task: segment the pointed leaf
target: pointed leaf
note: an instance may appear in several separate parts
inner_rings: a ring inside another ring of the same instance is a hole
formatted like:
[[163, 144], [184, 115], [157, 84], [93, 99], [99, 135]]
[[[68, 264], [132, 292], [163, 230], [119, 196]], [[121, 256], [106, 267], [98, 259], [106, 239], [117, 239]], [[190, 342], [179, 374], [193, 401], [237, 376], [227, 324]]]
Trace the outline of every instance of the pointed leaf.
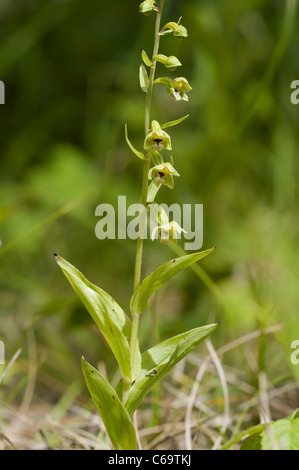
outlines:
[[143, 92], [147, 92], [149, 84], [149, 80], [147, 72], [144, 65], [142, 64], [141, 63], [139, 70], [139, 76], [140, 86]]
[[151, 295], [170, 279], [175, 275], [194, 263], [205, 257], [214, 251], [214, 248], [208, 250], [195, 253], [190, 255], [186, 255], [169, 261], [162, 265], [151, 274], [145, 278], [139, 288], [134, 293], [131, 300], [131, 312], [141, 314], [143, 310], [144, 310]]
[[151, 67], [153, 64], [151, 60], [149, 58], [145, 51], [143, 49], [142, 53], [142, 57], [143, 61], [146, 66]]
[[131, 322], [122, 309], [112, 297], [103, 290], [88, 281], [81, 272], [65, 260], [59, 256], [55, 255], [56, 260], [63, 272], [83, 303], [110, 346], [119, 365], [122, 373], [126, 378], [130, 379], [130, 353], [129, 340], [131, 332]]
[[176, 120], [165, 123], [161, 125], [161, 128], [164, 129], [174, 126], [182, 122], [189, 117], [189, 114], [184, 116], [183, 117]]
[[142, 366], [140, 374], [131, 389], [126, 403], [126, 407], [130, 415], [132, 415], [142, 400], [158, 381], [160, 381], [175, 365], [204, 340], [216, 329], [218, 323], [193, 329], [171, 338], [155, 346], [142, 354]]
[[125, 126], [125, 135], [126, 141], [128, 145], [134, 154], [139, 157], [139, 158], [143, 160], [145, 159], [145, 155], [141, 152], [135, 149], [129, 140], [128, 136], [127, 127], [127, 123]]
[[104, 423], [106, 430], [113, 445], [116, 450], [135, 450], [136, 446], [136, 434], [128, 412], [118, 397], [114, 389], [100, 373], [82, 358], [82, 367], [87, 387]]

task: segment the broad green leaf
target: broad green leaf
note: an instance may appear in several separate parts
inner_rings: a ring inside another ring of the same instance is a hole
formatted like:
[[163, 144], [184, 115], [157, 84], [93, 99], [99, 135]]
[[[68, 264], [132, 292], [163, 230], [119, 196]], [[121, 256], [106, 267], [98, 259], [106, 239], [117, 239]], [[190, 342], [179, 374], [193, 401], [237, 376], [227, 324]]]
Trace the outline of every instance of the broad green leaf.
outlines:
[[155, 346], [142, 354], [142, 361], [141, 372], [133, 385], [129, 393], [128, 399], [125, 405], [130, 415], [132, 415], [140, 403], [157, 382], [161, 380], [175, 365], [204, 340], [216, 329], [218, 323], [193, 329], [171, 338]]
[[241, 450], [299, 450], [299, 422], [298, 409], [293, 414], [286, 418], [271, 422], [265, 425], [265, 430], [254, 434], [245, 439], [241, 446]]
[[240, 450], [261, 450], [261, 434], [259, 433], [257, 433], [247, 437], [242, 444], [240, 448]]
[[115, 387], [115, 391], [120, 400], [123, 401], [123, 379], [121, 376], [121, 379], [120, 379]]
[[142, 57], [143, 61], [146, 66], [151, 67], [153, 64], [151, 60], [149, 58], [145, 51], [143, 49], [142, 53]]
[[299, 418], [297, 418], [293, 420], [287, 419], [281, 419], [274, 422], [269, 425], [266, 430], [262, 432], [261, 437], [261, 450], [299, 450]]
[[143, 92], [147, 92], [149, 84], [149, 80], [147, 72], [144, 65], [142, 64], [141, 63], [139, 70], [139, 76], [140, 86]]
[[174, 126], [182, 122], [189, 117], [189, 114], [184, 116], [183, 117], [176, 120], [165, 123], [161, 125], [161, 128], [164, 129]]
[[130, 141], [128, 137], [127, 127], [127, 123], [125, 126], [125, 135], [126, 141], [128, 145], [134, 154], [140, 158], [142, 160], [146, 159], [145, 158], [145, 155], [141, 152], [134, 148]]
[[128, 412], [118, 397], [114, 389], [98, 371], [82, 358], [82, 367], [87, 387], [104, 423], [106, 430], [113, 445], [116, 450], [135, 450], [136, 446], [136, 434]]
[[118, 363], [122, 373], [127, 378], [131, 379], [130, 368], [130, 353], [129, 340], [131, 332], [131, 322], [122, 309], [112, 297], [103, 290], [88, 281], [81, 272], [65, 260], [59, 256], [55, 255], [56, 260], [63, 272], [83, 303], [110, 346]]
[[133, 294], [130, 307], [132, 312], [140, 314], [144, 310], [151, 295], [170, 279], [178, 273], [194, 263], [205, 257], [214, 251], [214, 248], [208, 250], [187, 255], [168, 261], [157, 269], [151, 274], [145, 278], [139, 288]]

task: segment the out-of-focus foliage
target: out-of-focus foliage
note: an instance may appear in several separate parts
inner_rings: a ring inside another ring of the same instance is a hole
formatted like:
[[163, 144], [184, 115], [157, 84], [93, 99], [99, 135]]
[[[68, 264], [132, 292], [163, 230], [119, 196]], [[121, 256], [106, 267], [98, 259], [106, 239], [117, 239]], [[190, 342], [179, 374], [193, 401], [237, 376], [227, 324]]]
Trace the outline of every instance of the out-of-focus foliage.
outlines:
[[[128, 123], [131, 141], [140, 149], [144, 139], [144, 96], [139, 87], [139, 69], [142, 49], [151, 54], [155, 14], [145, 18], [138, 11], [138, 2], [80, 0], [2, 0], [0, 6], [0, 78], [6, 85], [6, 104], [0, 106], [1, 159], [0, 164], [0, 337], [5, 343], [7, 358], [11, 357], [18, 346], [24, 348], [10, 379], [18, 388], [5, 398], [9, 401], [24, 387], [23, 374], [27, 372], [27, 356], [39, 369], [39, 393], [50, 383], [59, 392], [73, 380], [81, 382], [80, 359], [82, 354], [91, 362], [106, 361], [109, 375], [115, 365], [102, 338], [98, 337], [86, 312], [57, 268], [52, 253], [56, 252], [77, 266], [93, 282], [112, 294], [119, 303], [127, 307], [132, 293], [135, 242], [130, 240], [97, 240], [95, 234], [95, 207], [104, 202], [117, 206], [117, 195], [126, 195], [128, 205], [139, 200], [141, 187], [141, 162], [127, 149], [123, 127]], [[299, 77], [299, 41], [297, 1], [250, 0], [197, 1], [191, 0], [166, 0], [164, 21], [177, 21], [182, 14], [189, 38], [175, 41], [167, 36], [162, 38], [161, 53], [175, 55], [182, 63], [179, 74], [187, 76], [192, 87], [188, 102], [176, 102], [158, 85], [154, 94], [152, 118], [164, 123], [190, 113], [188, 120], [169, 131], [175, 151], [176, 168], [182, 177], [176, 179], [174, 192], [165, 187], [159, 195], [160, 202], [204, 205], [204, 250], [216, 245], [216, 251], [201, 264], [215, 284], [212, 290], [190, 270], [180, 275], [161, 295], [158, 309], [162, 338], [217, 320], [222, 322], [213, 340], [219, 347], [241, 335], [262, 327], [280, 323], [286, 325], [277, 343], [271, 344], [265, 359], [273, 377], [290, 370], [290, 343], [299, 337], [298, 319], [299, 301], [298, 210], [298, 129], [299, 107], [290, 103], [290, 83]], [[143, 275], [147, 274], [174, 255], [166, 246], [149, 240], [145, 244]], [[149, 320], [145, 319], [140, 343], [149, 346]], [[247, 359], [234, 357], [235, 363]], [[292, 370], [298, 375], [297, 365]]]

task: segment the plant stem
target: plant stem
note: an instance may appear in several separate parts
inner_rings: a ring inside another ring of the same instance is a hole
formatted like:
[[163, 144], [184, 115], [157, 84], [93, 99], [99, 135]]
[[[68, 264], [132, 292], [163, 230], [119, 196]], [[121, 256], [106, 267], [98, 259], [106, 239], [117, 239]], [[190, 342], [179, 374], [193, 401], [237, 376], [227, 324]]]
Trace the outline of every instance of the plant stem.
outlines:
[[259, 433], [263, 431], [267, 428], [267, 423], [262, 423], [243, 431], [233, 438], [225, 443], [220, 449], [221, 450], [227, 450], [233, 445], [237, 443], [244, 437], [250, 436], [254, 434]]
[[[139, 236], [137, 242], [135, 263], [134, 286], [134, 293], [139, 286], [140, 286], [143, 248], [143, 239], [147, 213], [148, 178], [148, 174], [150, 167], [150, 158], [146, 158], [143, 162], [143, 171], [142, 188], [141, 203], [145, 209], [140, 216]], [[145, 111], [145, 135], [147, 135], [150, 128], [150, 117], [151, 103], [156, 65], [156, 61], [154, 61], [152, 66], [150, 67], [149, 84], [146, 96]], [[135, 359], [136, 349], [138, 346], [139, 312], [132, 314], [132, 328], [130, 345], [131, 361], [131, 370]], [[155, 32], [153, 54], [152, 59], [158, 54], [160, 39], [160, 34], [159, 36], [161, 18], [164, 2], [164, 0], [161, 0], [159, 10], [156, 17]]]
[[[142, 238], [146, 216], [146, 210], [141, 215], [140, 226], [140, 230], [139, 234], [141, 234], [137, 241], [134, 283], [134, 292], [139, 287], [141, 276], [142, 255], [143, 249], [143, 238]], [[154, 61], [152, 66], [150, 67], [149, 84], [146, 96], [145, 113], [145, 136], [147, 135], [150, 127], [150, 115], [151, 103], [156, 65], [156, 61]], [[146, 209], [148, 188], [148, 173], [150, 165], [150, 159], [145, 159], [143, 163], [143, 172], [142, 191], [141, 202]], [[155, 34], [153, 53], [152, 58], [153, 58], [157, 55], [159, 50], [160, 36], [159, 34], [161, 18], [164, 2], [164, 0], [161, 0], [160, 7], [156, 17]]]
[[140, 215], [139, 236], [137, 240], [136, 254], [135, 263], [134, 286], [134, 293], [140, 284], [141, 274], [142, 259], [143, 247], [143, 239], [146, 219], [147, 211], [147, 206], [148, 184], [148, 174], [150, 167], [150, 159], [146, 158], [143, 162], [143, 171], [142, 188], [141, 203], [144, 209]]
[[[150, 69], [149, 81], [149, 85], [146, 98], [145, 115], [145, 133], [147, 136], [150, 126], [150, 114], [151, 102], [153, 87], [154, 78], [156, 67], [156, 61], [152, 61], [153, 63]], [[164, 0], [161, 0], [159, 10], [157, 13], [155, 29], [155, 35], [153, 52], [152, 59], [158, 54], [160, 41], [160, 37], [159, 33], [160, 29], [161, 17], [163, 9], [164, 4]]]

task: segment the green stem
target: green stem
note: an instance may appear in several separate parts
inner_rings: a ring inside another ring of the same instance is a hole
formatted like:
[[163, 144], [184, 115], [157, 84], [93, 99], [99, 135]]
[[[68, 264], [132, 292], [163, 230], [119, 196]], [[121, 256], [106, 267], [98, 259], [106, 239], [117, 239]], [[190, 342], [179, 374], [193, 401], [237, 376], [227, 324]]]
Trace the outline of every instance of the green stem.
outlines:
[[[151, 102], [153, 87], [154, 78], [156, 67], [156, 61], [152, 60], [153, 64], [150, 69], [149, 81], [149, 85], [146, 98], [145, 115], [145, 134], [147, 135], [150, 128], [150, 114]], [[164, 4], [164, 0], [161, 0], [159, 10], [157, 13], [155, 29], [155, 35], [153, 52], [152, 59], [158, 54], [160, 41], [160, 34], [159, 36], [160, 29], [161, 17], [163, 9]]]
[[240, 433], [235, 437], [225, 443], [220, 449], [221, 450], [227, 450], [232, 446], [237, 443], [244, 437], [250, 436], [261, 432], [265, 430], [267, 426], [267, 423], [262, 423], [245, 430]]
[[[139, 237], [137, 241], [135, 263], [134, 286], [134, 293], [139, 286], [140, 286], [143, 248], [143, 238], [147, 213], [148, 180], [148, 174], [150, 167], [150, 159], [148, 158], [143, 161], [143, 173], [142, 188], [141, 203], [145, 208], [140, 217], [140, 226]], [[150, 69], [148, 91], [147, 91], [145, 107], [145, 135], [147, 135], [150, 128], [150, 115], [151, 103], [156, 65], [156, 61], [155, 60]], [[139, 312], [132, 314], [132, 326], [130, 346], [131, 360], [131, 370], [135, 360], [136, 350], [138, 346]], [[159, 10], [156, 17], [155, 32], [153, 54], [152, 58], [158, 54], [160, 39], [160, 34], [159, 36], [161, 18], [164, 2], [164, 0], [161, 0]]]
[[148, 184], [148, 174], [150, 167], [150, 159], [145, 159], [143, 162], [143, 172], [142, 187], [141, 204], [143, 205], [144, 209], [140, 215], [139, 238], [138, 236], [137, 242], [135, 263], [134, 286], [134, 292], [138, 288], [140, 284], [141, 274], [142, 261], [143, 245], [143, 239], [146, 219], [147, 211], [147, 206]]

